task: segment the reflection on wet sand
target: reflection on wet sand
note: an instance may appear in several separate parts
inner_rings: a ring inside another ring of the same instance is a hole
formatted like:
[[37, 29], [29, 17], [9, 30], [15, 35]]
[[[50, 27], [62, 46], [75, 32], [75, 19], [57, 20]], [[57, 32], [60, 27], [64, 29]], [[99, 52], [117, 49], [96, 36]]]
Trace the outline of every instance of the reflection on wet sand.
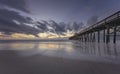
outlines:
[[7, 48], [5, 49], [12, 50], [29, 50], [34, 48], [35, 44], [29, 43], [23, 43], [25, 42], [21, 43], [17, 42], [19, 43], [6, 43], [0, 44], [1, 49], [0, 47], [1, 50]]
[[34, 49], [35, 45], [36, 44], [26, 43], [11, 43], [10, 46], [11, 49], [22, 50], [29, 49], [27, 50]]
[[[81, 52], [78, 54], [83, 54], [84, 56], [88, 55], [89, 58], [93, 59], [93, 57], [96, 57], [96, 60], [102, 61], [100, 60], [104, 61], [102, 60], [107, 60], [107, 63], [109, 61], [114, 62], [112, 61], [119, 63], [120, 61], [120, 52], [119, 48], [120, 48], [119, 44], [112, 44], [98, 43], [93, 43], [87, 42], [89, 43], [85, 42], [87, 43], [79, 42], [74, 42], [74, 49], [78, 49], [78, 52]], [[78, 44], [80, 45], [77, 45]]]
[[1, 57], [0, 64], [0, 74], [119, 74], [120, 72], [120, 52], [119, 47], [120, 49], [119, 43], [118, 45], [99, 43], [86, 43], [71, 41], [65, 42], [18, 42], [4, 43], [0, 43], [0, 59]]
[[[119, 50], [119, 46], [112, 44], [96, 43], [87, 43], [87, 47], [86, 45], [82, 47], [85, 47], [85, 49], [88, 54], [94, 55], [105, 56], [109, 56], [107, 57], [112, 56], [116, 56], [119, 52], [117, 54], [117, 50]], [[83, 50], [84, 50], [84, 49], [83, 48]], [[92, 53], [89, 53], [90, 52]]]
[[119, 62], [120, 61], [120, 57], [119, 53], [120, 55], [119, 45], [110, 44], [98, 43], [91, 43], [87, 42], [89, 43], [77, 42], [33, 42], [29, 43], [25, 42], [17, 42], [15, 43], [11, 42], [13, 43], [8, 43], [0, 44], [1, 49], [13, 50], [20, 51], [22, 51], [18, 53], [25, 56], [26, 55], [30, 56], [28, 55], [38, 55], [38, 54], [46, 56], [57, 57], [71, 59], [83, 60], [96, 61], [103, 61], [112, 62], [116, 60], [118, 60], [115, 62]]
[[38, 49], [45, 49], [54, 50], [58, 50], [56, 49], [61, 48], [61, 44], [60, 46], [58, 42], [58, 44], [54, 43], [41, 43], [39, 44], [38, 45]]

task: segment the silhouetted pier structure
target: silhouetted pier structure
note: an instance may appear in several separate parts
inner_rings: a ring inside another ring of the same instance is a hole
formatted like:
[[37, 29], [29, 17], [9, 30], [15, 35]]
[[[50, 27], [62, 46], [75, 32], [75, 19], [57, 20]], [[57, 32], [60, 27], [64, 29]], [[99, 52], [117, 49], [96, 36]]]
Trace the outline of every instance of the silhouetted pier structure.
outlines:
[[[90, 41], [91, 42], [100, 42], [101, 40], [100, 41], [101, 38], [100, 37], [102, 36], [103, 42], [109, 43], [110, 42], [110, 38], [111, 32], [110, 34], [111, 30], [113, 34], [113, 43], [116, 43], [116, 36], [117, 32], [116, 34], [118, 26], [120, 26], [120, 11], [117, 12], [106, 18], [93, 25], [90, 26], [81, 31], [77, 34], [76, 34], [68, 39], [73, 40], [78, 40], [86, 42]], [[101, 33], [102, 30], [102, 34]]]

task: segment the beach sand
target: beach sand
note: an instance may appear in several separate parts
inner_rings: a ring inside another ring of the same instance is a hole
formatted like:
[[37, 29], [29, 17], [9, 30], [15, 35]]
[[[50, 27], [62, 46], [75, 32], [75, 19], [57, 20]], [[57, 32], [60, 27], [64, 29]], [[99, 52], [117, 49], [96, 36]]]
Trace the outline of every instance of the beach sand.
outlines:
[[120, 74], [120, 64], [105, 63], [97, 62], [76, 60], [62, 58], [52, 57], [40, 55], [26, 56], [27, 57], [20, 55], [18, 55], [16, 51], [10, 50], [1, 50], [0, 53], [0, 74]]

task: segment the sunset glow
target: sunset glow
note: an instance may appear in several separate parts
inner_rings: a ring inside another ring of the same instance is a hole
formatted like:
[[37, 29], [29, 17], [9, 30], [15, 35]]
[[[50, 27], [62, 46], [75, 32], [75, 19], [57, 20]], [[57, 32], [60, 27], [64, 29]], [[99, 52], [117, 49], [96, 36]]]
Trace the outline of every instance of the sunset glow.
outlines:
[[36, 38], [34, 35], [30, 34], [26, 34], [18, 33], [14, 33], [10, 35], [6, 35], [6, 34], [0, 32], [0, 39], [32, 39]]
[[49, 34], [45, 33], [39, 33], [38, 36], [43, 39], [43, 38], [47, 38], [47, 35]]
[[44, 32], [46, 33], [41, 33], [37, 34], [38, 36], [37, 38], [35, 35], [29, 34], [18, 33], [14, 33], [10, 35], [7, 35], [1, 32], [0, 33], [0, 39], [34, 39], [38, 38], [43, 39], [47, 39], [60, 38], [68, 37], [73, 36], [73, 32], [69, 31], [68, 31], [63, 34], [65, 35], [60, 35]]
[[29, 39], [34, 38], [35, 38], [35, 36], [30, 34], [25, 34], [15, 33], [10, 36], [13, 38], [31, 38]]

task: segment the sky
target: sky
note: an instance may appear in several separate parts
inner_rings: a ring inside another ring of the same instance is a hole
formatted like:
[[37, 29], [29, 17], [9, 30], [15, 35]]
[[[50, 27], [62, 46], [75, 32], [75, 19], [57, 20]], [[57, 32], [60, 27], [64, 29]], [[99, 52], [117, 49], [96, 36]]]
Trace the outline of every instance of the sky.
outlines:
[[[69, 22], [76, 21], [80, 22], [81, 21], [85, 23], [86, 23], [89, 18], [93, 16], [98, 16], [100, 20], [101, 19], [113, 13], [118, 11], [119, 9], [120, 11], [120, 0], [0, 0], [1, 5], [2, 4], [6, 4], [6, 5], [16, 9], [21, 10], [27, 12], [26, 15], [32, 16], [32, 17], [37, 19], [35, 20], [54, 20], [58, 22]], [[21, 12], [21, 14], [25, 14], [23, 13]]]
[[[0, 36], [2, 36], [4, 34], [8, 36], [9, 35], [12, 37], [17, 37], [15, 38], [23, 37], [27, 37], [28, 39], [28, 36], [33, 38], [36, 37], [42, 36], [43, 37], [61, 37], [61, 36], [65, 37], [65, 35], [68, 36], [70, 36], [74, 34], [74, 33], [78, 33], [83, 26], [93, 24], [110, 15], [120, 10], [120, 0], [0, 0]], [[4, 35], [3, 37], [5, 37]]]
[[48, 20], [52, 19], [59, 22], [63, 21], [65, 22], [76, 21], [81, 22], [79, 21], [87, 22], [88, 19], [93, 16], [97, 16], [101, 19], [104, 18], [104, 17], [109, 15], [120, 10], [120, 0], [26, 0], [27, 4], [29, 8], [29, 10], [35, 18], [43, 20], [42, 19]]

